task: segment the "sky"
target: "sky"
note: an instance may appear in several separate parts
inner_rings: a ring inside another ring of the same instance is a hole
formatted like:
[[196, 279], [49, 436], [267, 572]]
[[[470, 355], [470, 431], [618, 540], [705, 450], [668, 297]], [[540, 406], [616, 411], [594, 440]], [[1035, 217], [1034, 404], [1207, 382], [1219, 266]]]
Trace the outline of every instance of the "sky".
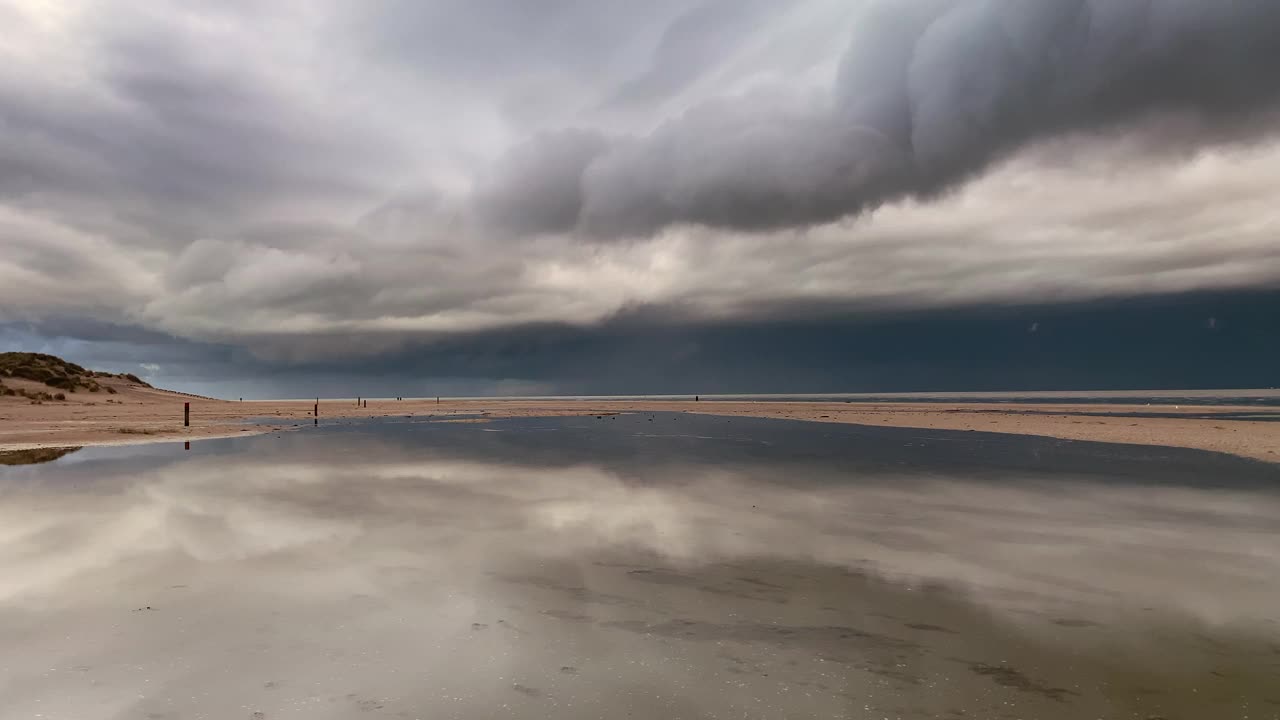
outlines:
[[1139, 388], [1273, 386], [1280, 361], [1280, 108], [1280, 5], [1271, 0], [554, 0], [298, 0], [190, 3], [171, 0], [0, 0], [0, 349], [54, 352], [94, 368], [134, 372], [166, 387], [227, 397]]

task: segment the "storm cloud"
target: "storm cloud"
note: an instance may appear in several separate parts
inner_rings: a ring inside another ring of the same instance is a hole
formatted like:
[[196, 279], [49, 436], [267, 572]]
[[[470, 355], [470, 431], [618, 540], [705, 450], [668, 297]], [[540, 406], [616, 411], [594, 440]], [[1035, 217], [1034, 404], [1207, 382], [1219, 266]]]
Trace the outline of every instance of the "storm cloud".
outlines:
[[[747, 328], [839, 327], [897, 313], [1167, 298], [1208, 291], [1248, 293], [1280, 284], [1279, 129], [1280, 6], [1266, 0], [1077, 0], [723, 1], [600, 2], [291, 0], [197, 5], [169, 0], [120, 0], [88, 4], [0, 0], [0, 285], [0, 345], [56, 351], [125, 371], [160, 365], [152, 379], [195, 388], [233, 376], [338, 378], [367, 367], [415, 368], [460, 391], [574, 389], [660, 388], [630, 364], [638, 348], [669, 345], [680, 358], [689, 337]], [[690, 387], [742, 388], [778, 375], [776, 360], [735, 372], [739, 384], [690, 380]], [[323, 393], [323, 387], [294, 383], [288, 392]]]
[[758, 230], [829, 222], [905, 196], [931, 196], [985, 170], [989, 165], [1029, 142], [1075, 132], [1120, 127], [1162, 114], [1186, 114], [1205, 127], [1181, 140], [1191, 146], [1239, 131], [1273, 129], [1269, 115], [1280, 96], [1273, 70], [1280, 64], [1280, 5], [1264, 0], [1229, 2], [1122, 0], [969, 0], [899, 0], [874, 3], [854, 26], [854, 36], [829, 93], [770, 88], [698, 104], [646, 135], [617, 138], [605, 149], [599, 139], [550, 132], [514, 152], [512, 181], [525, 185], [533, 174], [543, 177], [543, 188], [517, 212], [499, 200], [503, 220], [526, 232], [579, 231], [594, 236], [643, 236], [675, 223], [693, 223], [739, 230]]

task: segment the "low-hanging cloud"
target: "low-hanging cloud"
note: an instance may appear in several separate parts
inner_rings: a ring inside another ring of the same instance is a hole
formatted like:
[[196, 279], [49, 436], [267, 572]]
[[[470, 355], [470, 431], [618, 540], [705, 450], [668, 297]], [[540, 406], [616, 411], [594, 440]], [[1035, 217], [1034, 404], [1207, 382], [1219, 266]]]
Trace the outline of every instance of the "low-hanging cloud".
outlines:
[[[0, 76], [0, 348], [45, 349], [105, 369], [139, 372], [143, 361], [164, 367], [154, 381], [181, 387], [235, 371], [283, 389], [265, 369], [307, 365], [328, 379], [401, 353], [458, 359], [414, 366], [414, 373], [459, 379], [456, 392], [481, 392], [485, 383], [619, 377], [630, 364], [662, 376], [633, 350], [663, 343], [618, 320], [644, 316], [681, 337], [676, 350], [717, 323], [791, 323], [888, 312], [1272, 288], [1280, 279], [1277, 211], [1280, 87], [1265, 75], [1280, 63], [1280, 6], [1272, 0], [784, 0], [659, 0], [647, 3], [508, 0], [352, 3], [336, 0], [201, 4], [148, 0], [52, 5], [36, 0], [1, 0]], [[613, 344], [598, 354], [578, 353], [579, 337], [602, 332]], [[724, 389], [753, 387], [757, 380], [717, 370]], [[567, 351], [533, 359], [521, 349], [558, 343]], [[295, 396], [326, 392], [320, 381], [288, 386]], [[616, 391], [602, 380], [565, 390]], [[1239, 322], [1216, 308], [1211, 314], [1228, 330]], [[758, 351], [720, 356], [724, 367]]]
[[[1120, 127], [1166, 113], [1190, 116], [1196, 129], [1172, 139], [1190, 146], [1267, 126], [1280, 94], [1273, 71], [1280, 63], [1280, 4], [1267, 0], [1204, 2], [1197, 0], [896, 0], [874, 3], [861, 18], [832, 88], [821, 93], [765, 88], [700, 103], [647, 134], [612, 138], [586, 133], [545, 132], [513, 152], [475, 197], [481, 212], [517, 233], [575, 232], [593, 237], [646, 236], [673, 224], [689, 223], [741, 230], [774, 229], [833, 221], [903, 197], [933, 195], [971, 177], [1025, 144], [1074, 132]], [[529, 188], [536, 177], [540, 188], [515, 200], [508, 187]]]

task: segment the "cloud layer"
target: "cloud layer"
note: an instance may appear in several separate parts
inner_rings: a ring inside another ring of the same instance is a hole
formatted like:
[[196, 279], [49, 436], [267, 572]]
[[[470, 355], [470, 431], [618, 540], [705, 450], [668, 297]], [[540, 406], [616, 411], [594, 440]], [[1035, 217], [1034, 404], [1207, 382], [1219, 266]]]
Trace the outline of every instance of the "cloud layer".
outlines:
[[398, 2], [285, 2], [198, 7], [162, 0], [58, 5], [12, 0], [0, 4], [0, 115], [0, 324], [54, 327], [72, 321], [178, 338], [278, 362], [360, 357], [530, 327], [595, 326], [640, 313], [672, 323], [780, 321], [893, 309], [1055, 301], [1271, 286], [1280, 279], [1279, 219], [1272, 200], [1280, 187], [1276, 84], [1267, 75], [1280, 61], [1280, 8], [1272, 2], [925, 0], [891, 2], [667, 0], [651, 3]]
[[[1231, 3], [1059, 0], [1029, 3], [1018, 0], [968, 1], [900, 0], [874, 3], [854, 26], [854, 37], [829, 94], [770, 89], [706, 101], [665, 122], [647, 136], [619, 138], [608, 145], [598, 137], [547, 134], [518, 150], [506, 181], [529, 187], [531, 175], [541, 177], [543, 188], [518, 212], [502, 214], [521, 232], [581, 231], [600, 236], [645, 236], [674, 223], [692, 223], [744, 230], [778, 228], [832, 221], [904, 196], [930, 196], [973, 175], [1025, 143], [1077, 130], [1091, 130], [1143, 120], [1159, 113], [1183, 112], [1204, 123], [1207, 136], [1257, 122], [1259, 113], [1270, 111], [1280, 94], [1269, 70], [1280, 63], [1280, 6], [1262, 1]], [[1185, 137], [1189, 145], [1205, 138]]]

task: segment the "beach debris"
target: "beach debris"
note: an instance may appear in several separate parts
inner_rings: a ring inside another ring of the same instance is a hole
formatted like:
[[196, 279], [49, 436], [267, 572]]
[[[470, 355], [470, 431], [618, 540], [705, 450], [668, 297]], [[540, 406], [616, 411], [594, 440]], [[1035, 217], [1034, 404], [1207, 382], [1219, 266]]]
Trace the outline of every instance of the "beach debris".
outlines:
[[544, 693], [536, 688], [527, 686], [518, 683], [514, 683], [512, 689], [529, 697], [538, 698], [542, 697]]

